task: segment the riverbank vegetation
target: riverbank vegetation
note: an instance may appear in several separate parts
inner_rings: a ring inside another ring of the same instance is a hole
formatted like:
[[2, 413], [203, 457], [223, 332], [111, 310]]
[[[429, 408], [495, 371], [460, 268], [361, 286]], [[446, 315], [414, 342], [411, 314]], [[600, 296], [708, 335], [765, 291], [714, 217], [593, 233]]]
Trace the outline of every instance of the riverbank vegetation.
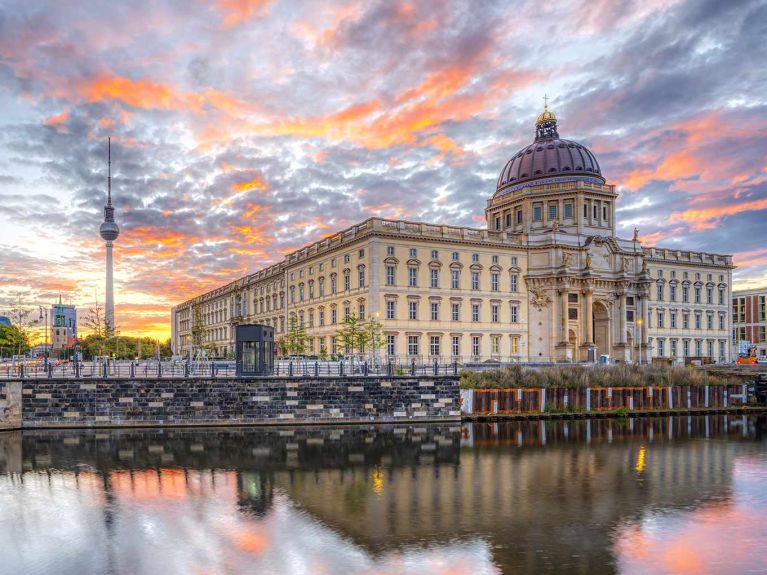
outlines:
[[623, 387], [725, 385], [742, 383], [737, 378], [707, 373], [699, 368], [662, 366], [621, 365], [558, 365], [532, 368], [520, 365], [514, 365], [498, 369], [481, 372], [462, 371], [461, 375], [460, 386], [465, 389], [549, 388]]

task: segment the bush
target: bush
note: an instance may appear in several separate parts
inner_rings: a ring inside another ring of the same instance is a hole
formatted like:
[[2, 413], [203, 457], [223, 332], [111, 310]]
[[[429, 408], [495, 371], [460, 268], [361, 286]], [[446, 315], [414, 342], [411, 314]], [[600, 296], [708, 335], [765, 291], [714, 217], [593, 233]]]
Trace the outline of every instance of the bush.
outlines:
[[697, 368], [661, 366], [620, 365], [572, 365], [550, 366], [536, 368], [517, 365], [513, 365], [495, 370], [480, 372], [462, 371], [460, 383], [461, 388], [468, 389], [540, 388], [628, 387], [669, 386], [727, 385], [740, 383], [739, 379], [710, 374]]

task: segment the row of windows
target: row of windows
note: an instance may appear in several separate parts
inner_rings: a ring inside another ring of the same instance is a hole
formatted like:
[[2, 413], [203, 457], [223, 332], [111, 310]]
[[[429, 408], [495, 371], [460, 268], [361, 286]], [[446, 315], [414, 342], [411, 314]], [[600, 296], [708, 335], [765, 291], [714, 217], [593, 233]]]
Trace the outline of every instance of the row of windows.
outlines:
[[[430, 251], [431, 260], [435, 261], [439, 261], [439, 250], [433, 249]], [[451, 254], [451, 261], [456, 262], [460, 261], [460, 252], [454, 250]], [[409, 258], [418, 258], [418, 248], [409, 248]], [[387, 246], [387, 256], [391, 257], [395, 256], [395, 246]], [[478, 263], [480, 260], [480, 253], [472, 253], [471, 257], [472, 263]], [[495, 254], [491, 256], [492, 264], [499, 264], [500, 260], [500, 255]], [[514, 266], [518, 265], [518, 256], [511, 256], [511, 265]]]
[[[305, 273], [310, 276], [315, 273], [315, 265], [311, 265], [304, 269], [298, 270], [298, 278], [301, 279], [305, 277]], [[365, 255], [365, 248], [360, 248], [357, 253], [358, 259], [364, 259]], [[344, 264], [349, 264], [351, 260], [351, 254], [346, 254], [342, 256]], [[337, 268], [337, 258], [331, 258], [330, 263], [331, 268]], [[321, 261], [318, 265], [318, 269], [320, 273], [325, 271], [325, 263]], [[290, 281], [295, 281], [295, 271], [290, 271]]]
[[[656, 355], [659, 357], [666, 357], [666, 341], [663, 339], [656, 339]], [[669, 339], [669, 349], [670, 357], [679, 357], [679, 340], [675, 339]], [[691, 357], [691, 341], [685, 338], [682, 342], [682, 357]], [[704, 344], [703, 340], [694, 340], [694, 356], [703, 356]], [[706, 345], [705, 349], [707, 357], [714, 357], [715, 344], [715, 340], [706, 340]], [[726, 342], [719, 339], [718, 346], [719, 357], [724, 358], [726, 355]]]
[[[767, 330], [766, 326], [762, 325], [758, 327], [758, 331], [756, 334], [752, 333], [751, 337], [752, 343], [758, 343], [767, 341]], [[748, 339], [747, 335], [747, 331], [745, 326], [740, 326], [733, 329], [733, 339], [736, 341], [744, 341]], [[754, 339], [754, 334], [756, 337]]]
[[[665, 321], [666, 313], [664, 310], [657, 310], [656, 315], [657, 324], [655, 325], [659, 329], [666, 329]], [[678, 329], [678, 313], [672, 310], [669, 314], [669, 329]], [[715, 322], [713, 312], [706, 314], [706, 329], [710, 330], [714, 329]], [[694, 313], [694, 329], [698, 330], [702, 329], [702, 318], [703, 314], [699, 313]], [[690, 313], [682, 313], [682, 329], [690, 329]], [[721, 312], [718, 316], [718, 329], [722, 330], [726, 329], [726, 315]], [[648, 327], [652, 327], [650, 324]]]
[[[592, 203], [587, 200], [583, 205], [583, 219], [588, 220], [591, 213], [591, 218], [594, 223], [600, 222], [600, 212], [601, 214], [601, 223], [605, 225], [609, 223], [610, 213], [610, 204], [606, 202], [600, 202], [595, 199]], [[534, 203], [532, 207], [532, 219], [533, 223], [543, 222], [544, 207], [549, 222], [559, 219], [559, 202], [549, 202], [548, 204]], [[494, 224], [495, 230], [512, 227], [512, 214], [509, 210], [502, 215], [494, 214]], [[562, 212], [561, 217], [565, 220], [573, 219], [575, 215], [574, 201], [565, 201], [562, 205]], [[514, 219], [516, 226], [521, 226], [524, 222], [523, 208], [516, 208]]]
[[[429, 309], [430, 314], [428, 318], [432, 321], [440, 321], [443, 319], [441, 311], [442, 305], [438, 302], [430, 302]], [[389, 320], [393, 320], [397, 319], [397, 308], [395, 300], [386, 300], [386, 306], [385, 317]], [[450, 303], [450, 312], [449, 321], [457, 322], [461, 321], [461, 304], [456, 302]], [[419, 301], [408, 301], [408, 320], [419, 320]], [[494, 303], [490, 305], [490, 322], [502, 322], [501, 305]], [[482, 321], [481, 310], [481, 306], [478, 302], [470, 304], [471, 322], [478, 322]], [[510, 323], [519, 323], [519, 307], [511, 304], [509, 318]]]
[[[661, 267], [657, 271], [657, 277], [660, 279], [664, 278], [664, 271]], [[701, 281], [702, 274], [699, 272], [695, 272], [695, 281]], [[670, 270], [670, 279], [676, 279], [676, 270]], [[683, 271], [683, 279], [688, 281], [689, 277], [689, 271]], [[708, 272], [707, 277], [707, 281], [712, 283], [713, 279], [713, 274]], [[719, 274], [718, 279], [719, 283], [724, 283], [724, 274]]]
[[[407, 355], [412, 356], [418, 356], [422, 354], [421, 343], [421, 335], [407, 335]], [[438, 357], [443, 355], [442, 336], [428, 336], [428, 355]], [[461, 336], [451, 336], [449, 342], [449, 355], [456, 357], [461, 356]], [[470, 345], [471, 356], [481, 356], [482, 348], [482, 336], [471, 336]], [[501, 353], [501, 335], [490, 335], [490, 355], [497, 355]], [[397, 345], [397, 335], [387, 335], [387, 355], [396, 355]], [[510, 336], [510, 351], [512, 355], [520, 354], [520, 336]]]
[[[387, 286], [396, 286], [396, 266], [391, 265], [387, 265], [386, 269], [385, 282]], [[441, 274], [439, 269], [432, 269], [430, 272], [430, 288], [441, 288]], [[418, 268], [412, 266], [408, 268], [408, 287], [418, 287]], [[450, 285], [451, 289], [461, 289], [460, 284], [461, 275], [460, 270], [450, 270]], [[499, 273], [494, 272], [490, 274], [490, 291], [501, 291], [501, 281]], [[480, 290], [481, 282], [481, 273], [477, 271], [471, 271], [470, 276], [471, 290]], [[518, 274], [510, 274], [509, 287], [509, 292], [518, 292], [519, 280]]]
[[[656, 287], [656, 301], [665, 301], [665, 285], [659, 283]], [[694, 299], [694, 303], [701, 304], [702, 292], [702, 288], [697, 286], [693, 289]], [[677, 286], [669, 285], [669, 301], [673, 302], [677, 302]], [[711, 286], [706, 289], [706, 304], [714, 304], [714, 291]], [[726, 292], [725, 288], [718, 288], [718, 305], [725, 305], [725, 298]], [[682, 303], [689, 303], [689, 296], [690, 294], [688, 286], [682, 286]]]

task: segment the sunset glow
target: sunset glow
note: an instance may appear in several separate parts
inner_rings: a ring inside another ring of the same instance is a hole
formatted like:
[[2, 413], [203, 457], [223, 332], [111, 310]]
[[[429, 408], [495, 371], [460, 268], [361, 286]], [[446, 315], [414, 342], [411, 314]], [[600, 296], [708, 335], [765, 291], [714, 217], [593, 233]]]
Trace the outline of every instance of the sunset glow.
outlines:
[[485, 203], [507, 158], [533, 139], [533, 123], [548, 93], [562, 136], [588, 145], [599, 159], [604, 176], [619, 190], [619, 235], [630, 238], [636, 225], [644, 242], [735, 255], [734, 288], [767, 285], [767, 137], [763, 74], [765, 3], [638, 2], [594, 4], [573, 0], [543, 6], [540, 2], [466, 2], [217, 0], [174, 3], [10, 2], [0, 7], [0, 315], [20, 297], [29, 306], [48, 305], [60, 297], [83, 308], [104, 297], [104, 246], [97, 233], [106, 195], [106, 140], [112, 138], [113, 195], [120, 235], [114, 247], [116, 322], [122, 335], [170, 336], [170, 306], [282, 259], [284, 254], [373, 215], [455, 225], [481, 225]]

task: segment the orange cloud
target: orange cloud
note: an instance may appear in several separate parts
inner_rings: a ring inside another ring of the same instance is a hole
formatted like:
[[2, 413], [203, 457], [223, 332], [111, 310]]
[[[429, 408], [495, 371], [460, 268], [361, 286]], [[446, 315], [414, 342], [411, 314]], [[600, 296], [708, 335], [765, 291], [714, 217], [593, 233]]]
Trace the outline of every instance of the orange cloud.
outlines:
[[231, 189], [235, 192], [239, 193], [246, 192], [253, 190], [257, 190], [262, 191], [268, 189], [268, 184], [262, 180], [261, 175], [256, 175], [252, 180], [245, 182], [239, 183], [235, 183], [231, 185]]
[[684, 222], [692, 225], [693, 229], [700, 230], [715, 228], [723, 217], [749, 211], [758, 211], [767, 209], [767, 198], [739, 203], [732, 202], [728, 204], [699, 209], [688, 210], [672, 214], [669, 219], [670, 222]]
[[70, 115], [69, 110], [65, 110], [60, 113], [56, 115], [50, 117], [46, 119], [45, 124], [51, 127], [56, 127], [66, 123], [69, 119]]
[[218, 0], [217, 5], [218, 10], [224, 17], [222, 27], [227, 28], [243, 24], [254, 18], [266, 16], [274, 0]]

